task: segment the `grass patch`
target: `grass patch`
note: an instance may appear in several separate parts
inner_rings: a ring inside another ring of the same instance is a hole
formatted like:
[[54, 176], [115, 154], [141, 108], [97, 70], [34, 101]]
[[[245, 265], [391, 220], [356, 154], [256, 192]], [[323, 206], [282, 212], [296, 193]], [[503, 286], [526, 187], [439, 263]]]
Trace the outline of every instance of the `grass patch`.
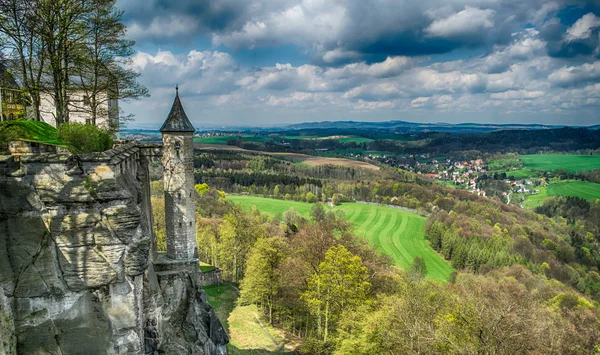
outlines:
[[[284, 342], [281, 332], [270, 326], [268, 326], [266, 321], [261, 317], [261, 321], [269, 335], [265, 331], [254, 315], [261, 315], [256, 306], [252, 305], [248, 306], [240, 306], [236, 305], [238, 296], [236, 290], [229, 285], [219, 285], [207, 286], [203, 288], [207, 296], [208, 301], [221, 321], [230, 337], [230, 344], [228, 344], [227, 349], [230, 354], [288, 354], [290, 353], [279, 349]], [[271, 338], [272, 336], [279, 345], [276, 344]]]
[[201, 261], [199, 263], [200, 267], [200, 271], [203, 272], [207, 272], [215, 270], [216, 268], [215, 266], [205, 263]]
[[373, 141], [373, 139], [361, 137], [345, 137], [347, 138], [342, 138], [336, 139], [339, 141], [343, 143], [352, 142], [360, 143], [369, 142]]
[[266, 213], [273, 216], [280, 212], [282, 214], [286, 211], [293, 208], [297, 212], [301, 214], [304, 218], [309, 218], [311, 208], [313, 207], [313, 204], [304, 202], [291, 201], [251, 196], [229, 195], [228, 194], [227, 199], [239, 204], [250, 210], [253, 206], [257, 206], [261, 212]]
[[7, 142], [13, 139], [19, 139], [27, 141], [61, 146], [70, 147], [70, 144], [59, 139], [59, 133], [57, 129], [47, 123], [39, 121], [23, 120], [16, 120], [14, 121], [6, 121], [0, 122], [0, 142]]
[[[382, 253], [391, 256], [395, 264], [403, 268], [408, 268], [416, 256], [424, 257], [427, 267], [427, 276], [432, 279], [440, 281], [446, 281], [454, 270], [451, 266], [444, 261], [430, 246], [424, 236], [424, 230], [425, 218], [417, 214], [389, 207], [371, 205], [356, 203], [345, 203], [334, 208], [344, 211], [346, 219], [355, 225], [355, 235], [367, 239], [369, 243]], [[251, 196], [228, 196], [227, 198], [249, 209], [256, 205], [260, 211], [273, 215], [284, 212], [292, 208], [307, 218], [313, 205], [308, 203], [281, 200]]]
[[512, 176], [516, 178], [517, 179], [523, 179], [535, 177], [539, 176], [535, 172], [525, 168], [523, 169], [513, 170], [509, 170], [505, 171], [507, 176], [508, 177]]
[[523, 162], [526, 168], [544, 171], [553, 171], [563, 169], [569, 172], [589, 171], [595, 169], [600, 169], [600, 156], [574, 155], [560, 155], [539, 154], [535, 155], [524, 155], [519, 157]]
[[207, 137], [195, 138], [193, 139], [194, 143], [210, 144], [225, 145], [227, 144], [227, 141], [232, 140], [236, 140], [238, 136], [232, 135], [228, 136], [215, 136]]
[[532, 209], [543, 204], [543, 202], [547, 197], [554, 196], [569, 196], [578, 197], [592, 201], [600, 198], [600, 184], [583, 181], [561, 181], [561, 182], [550, 184], [546, 187], [537, 187], [540, 193], [535, 195], [528, 195], [522, 206], [528, 209]]
[[548, 196], [548, 194], [547, 187], [538, 187], [534, 188], [540, 192], [537, 194], [529, 195], [528, 194], [523, 203], [523, 208], [528, 209], [533, 209], [543, 204], [543, 202]]
[[548, 196], [570, 196], [579, 197], [584, 199], [591, 200], [600, 199], [600, 184], [593, 183], [584, 181], [570, 181], [566, 182], [563, 182], [552, 184], [547, 187], [548, 192]]

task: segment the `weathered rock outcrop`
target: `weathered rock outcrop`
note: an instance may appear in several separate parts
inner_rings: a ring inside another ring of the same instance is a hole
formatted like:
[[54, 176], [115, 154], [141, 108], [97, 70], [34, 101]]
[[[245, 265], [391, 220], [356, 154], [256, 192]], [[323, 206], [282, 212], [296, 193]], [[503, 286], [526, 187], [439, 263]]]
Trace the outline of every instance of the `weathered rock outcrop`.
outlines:
[[11, 355], [16, 354], [16, 339], [15, 332], [14, 321], [12, 313], [12, 307], [10, 303], [10, 299], [6, 297], [2, 288], [0, 288], [0, 353], [2, 354]]
[[[159, 352], [178, 354], [218, 354], [228, 340], [219, 321], [203, 297], [203, 292], [194, 281], [194, 273], [184, 272], [165, 278], [157, 276], [152, 266], [152, 218], [149, 201], [147, 160], [141, 147], [132, 143], [104, 153], [75, 157], [68, 155], [44, 154], [22, 156], [19, 164], [7, 156], [0, 160], [0, 173], [0, 202], [0, 352], [23, 354], [138, 354]], [[154, 335], [145, 341], [144, 332], [154, 323]]]

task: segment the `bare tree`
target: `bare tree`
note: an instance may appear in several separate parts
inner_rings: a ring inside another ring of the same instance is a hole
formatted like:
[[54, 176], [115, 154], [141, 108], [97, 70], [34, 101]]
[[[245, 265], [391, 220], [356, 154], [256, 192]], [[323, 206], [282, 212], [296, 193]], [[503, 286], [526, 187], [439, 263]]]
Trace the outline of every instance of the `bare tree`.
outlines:
[[33, 110], [33, 116], [34, 120], [40, 120], [40, 108], [44, 62], [44, 44], [39, 35], [39, 24], [35, 21], [38, 1], [10, 0], [0, 0], [0, 41], [8, 55], [5, 63], [16, 75], [22, 88], [28, 95], [31, 101], [31, 106]]
[[[127, 116], [123, 116], [116, 105], [107, 105], [112, 99], [129, 100], [148, 95], [148, 90], [137, 82], [138, 73], [128, 68], [129, 57], [134, 53], [133, 47], [134, 41], [124, 39], [126, 28], [122, 22], [123, 11], [115, 8], [115, 0], [98, 1], [87, 15], [87, 36], [84, 52], [79, 56], [74, 69], [74, 73], [77, 78], [73, 85], [84, 93], [84, 99], [77, 109], [90, 112], [91, 124], [96, 124], [97, 116], [101, 114], [126, 119]], [[112, 112], [102, 112], [107, 109]]]

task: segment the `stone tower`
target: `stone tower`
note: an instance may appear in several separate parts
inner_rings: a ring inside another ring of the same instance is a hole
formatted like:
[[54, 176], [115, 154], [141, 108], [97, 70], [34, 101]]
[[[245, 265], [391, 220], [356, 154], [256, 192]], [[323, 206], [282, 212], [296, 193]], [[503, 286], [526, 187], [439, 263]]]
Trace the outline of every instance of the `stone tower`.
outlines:
[[193, 153], [193, 134], [195, 129], [187, 117], [178, 95], [178, 88], [176, 88], [176, 96], [170, 112], [161, 129], [163, 144], [163, 154], [162, 161], [164, 169], [164, 185], [167, 258], [172, 260], [191, 261], [198, 258], [196, 240], [195, 206]]

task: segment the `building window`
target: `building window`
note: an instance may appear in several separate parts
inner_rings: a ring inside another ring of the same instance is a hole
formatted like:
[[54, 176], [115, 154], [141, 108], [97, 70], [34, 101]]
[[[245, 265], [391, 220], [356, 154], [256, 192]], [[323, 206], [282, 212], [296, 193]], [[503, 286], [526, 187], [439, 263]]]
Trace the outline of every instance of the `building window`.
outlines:
[[182, 227], [182, 223], [180, 221], [179, 226], [180, 229]]
[[190, 228], [192, 226], [192, 222], [190, 220], [189, 224]]
[[91, 106], [91, 101], [89, 96], [88, 95], [84, 95], [83, 97], [83, 101], [84, 105]]

